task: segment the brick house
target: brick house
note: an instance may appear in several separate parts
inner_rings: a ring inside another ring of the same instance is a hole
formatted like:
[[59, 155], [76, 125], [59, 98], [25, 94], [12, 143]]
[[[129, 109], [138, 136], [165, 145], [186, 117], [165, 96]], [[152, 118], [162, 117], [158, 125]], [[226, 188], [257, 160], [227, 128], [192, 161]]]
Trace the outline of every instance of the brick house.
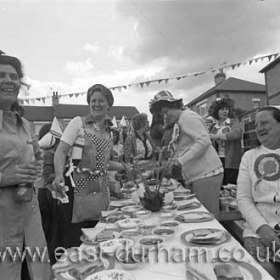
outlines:
[[253, 109], [261, 107], [267, 104], [267, 98], [265, 86], [261, 84], [251, 82], [244, 80], [231, 77], [227, 78], [224, 73], [219, 73], [214, 76], [215, 86], [211, 88], [187, 104], [185, 105], [203, 116], [206, 116], [209, 108], [213, 101], [224, 97], [228, 97], [235, 100], [235, 107], [240, 113], [253, 110]]
[[268, 99], [268, 104], [273, 105], [280, 105], [280, 55], [279, 57], [267, 65], [267, 66], [260, 70], [260, 73], [264, 73], [265, 77], [266, 88]]
[[[58, 96], [55, 92], [52, 98], [52, 106], [24, 106], [25, 113], [24, 117], [32, 123], [34, 124], [34, 129], [37, 134], [39, 130], [44, 124], [52, 122], [53, 118], [56, 117], [61, 123], [65, 127], [69, 122], [73, 118], [77, 116], [83, 116], [89, 114], [89, 105], [59, 104], [59, 100]], [[139, 113], [136, 107], [132, 106], [114, 106], [109, 110], [109, 115], [111, 118], [115, 116], [117, 123], [121, 120], [123, 116], [129, 121], [130, 121], [133, 115]]]

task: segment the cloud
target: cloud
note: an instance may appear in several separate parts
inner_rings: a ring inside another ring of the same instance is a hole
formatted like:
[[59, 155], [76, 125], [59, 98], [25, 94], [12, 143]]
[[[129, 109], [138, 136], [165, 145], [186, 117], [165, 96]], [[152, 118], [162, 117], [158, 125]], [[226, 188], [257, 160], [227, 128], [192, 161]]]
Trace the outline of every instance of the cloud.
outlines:
[[86, 76], [90, 75], [90, 73], [94, 68], [90, 58], [89, 58], [84, 61], [79, 61], [73, 62], [71, 61], [67, 62], [64, 68], [70, 75], [75, 76]]
[[86, 43], [83, 48], [84, 50], [90, 52], [94, 54], [98, 53], [98, 52], [100, 49], [99, 43], [92, 44], [90, 43]]
[[[260, 53], [273, 53], [279, 51], [280, 39], [280, 1], [238, 1], [230, 0], [200, 1], [189, 0], [187, 1], [120, 1], [117, 7], [120, 17], [125, 19], [130, 18], [138, 22], [136, 31], [140, 37], [139, 42], [136, 46], [126, 49], [125, 55], [129, 56], [135, 63], [152, 63], [157, 60], [164, 58], [166, 63], [161, 75], [166, 77], [207, 69], [221, 65], [225, 61], [229, 64], [246, 60]], [[197, 85], [196, 79], [188, 79], [182, 86], [191, 88]]]
[[107, 56], [109, 58], [113, 58], [118, 60], [122, 58], [123, 53], [124, 49], [122, 46], [111, 46], [108, 51]]

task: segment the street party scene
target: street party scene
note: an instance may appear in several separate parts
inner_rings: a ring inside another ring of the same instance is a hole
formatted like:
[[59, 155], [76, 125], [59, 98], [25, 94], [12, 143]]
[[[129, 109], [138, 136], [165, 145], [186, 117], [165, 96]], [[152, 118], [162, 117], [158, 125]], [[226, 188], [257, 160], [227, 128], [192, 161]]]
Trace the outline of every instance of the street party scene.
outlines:
[[[252, 0], [245, 3], [234, 1], [137, 1], [113, 0], [109, 1], [35, 2], [30, 1], [0, 2], [0, 28], [3, 39], [0, 46], [0, 280], [145, 280], [280, 280], [280, 42], [275, 25], [279, 25], [278, 2], [266, 0]], [[18, 41], [21, 31], [31, 35], [30, 42]], [[50, 38], [57, 40], [50, 50], [46, 49]], [[15, 38], [16, 22], [21, 26]], [[241, 17], [231, 18], [230, 13]], [[33, 13], [34, 21], [28, 21]], [[14, 25], [9, 24], [12, 17]]]

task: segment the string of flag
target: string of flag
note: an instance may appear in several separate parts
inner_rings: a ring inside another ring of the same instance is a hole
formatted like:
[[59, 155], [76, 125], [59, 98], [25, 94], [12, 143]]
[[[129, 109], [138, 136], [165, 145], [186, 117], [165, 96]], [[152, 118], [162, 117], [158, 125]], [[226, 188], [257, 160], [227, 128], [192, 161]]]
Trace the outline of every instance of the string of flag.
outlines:
[[[179, 81], [179, 80], [194, 76], [195, 77], [211, 73], [221, 72], [226, 69], [230, 69], [233, 70], [238, 68], [243, 65], [250, 65], [259, 61], [264, 61], [264, 59], [268, 59], [269, 63], [273, 58], [273, 60], [277, 58], [280, 54], [280, 53], [275, 53], [266, 55], [255, 58], [249, 59], [245, 61], [227, 65], [226, 63], [223, 63], [224, 66], [214, 67], [202, 71], [192, 72], [182, 75], [172, 77], [156, 79], [149, 80], [140, 82], [117, 86], [109, 87], [112, 91], [116, 90], [120, 91], [124, 89], [125, 90], [133, 86], [144, 88], [144, 86], [149, 87], [150, 84], [155, 83], [159, 83], [157, 84], [163, 83], [167, 84], [170, 81], [174, 80]], [[46, 98], [52, 98], [52, 96], [45, 96], [43, 97], [21, 98], [20, 100], [21, 104], [30, 104], [30, 102], [35, 105], [35, 101], [43, 102], [45, 104]], [[59, 99], [63, 97], [78, 97], [86, 94], [86, 92], [81, 92], [66, 94], [58, 94], [58, 92], [53, 92]]]

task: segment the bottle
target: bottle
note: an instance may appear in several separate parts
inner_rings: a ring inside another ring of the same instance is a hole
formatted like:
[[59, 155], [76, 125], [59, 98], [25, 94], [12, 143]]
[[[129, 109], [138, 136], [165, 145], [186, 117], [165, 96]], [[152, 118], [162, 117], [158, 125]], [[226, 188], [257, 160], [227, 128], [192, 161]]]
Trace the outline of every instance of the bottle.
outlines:
[[34, 189], [33, 188], [33, 183], [28, 183], [26, 184], [22, 184], [18, 185], [18, 186], [15, 193], [15, 200], [18, 201], [30, 202], [32, 200], [33, 196]]

